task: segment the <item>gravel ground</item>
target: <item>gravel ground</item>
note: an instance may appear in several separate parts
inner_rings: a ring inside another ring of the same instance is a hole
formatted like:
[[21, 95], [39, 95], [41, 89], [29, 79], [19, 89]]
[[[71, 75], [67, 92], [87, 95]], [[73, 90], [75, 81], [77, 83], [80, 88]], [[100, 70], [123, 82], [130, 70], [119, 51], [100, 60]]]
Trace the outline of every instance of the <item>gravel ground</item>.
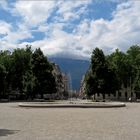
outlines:
[[41, 108], [22, 108], [18, 107], [18, 103], [0, 103], [0, 140], [140, 140], [140, 103], [127, 103], [127, 106], [123, 108]]

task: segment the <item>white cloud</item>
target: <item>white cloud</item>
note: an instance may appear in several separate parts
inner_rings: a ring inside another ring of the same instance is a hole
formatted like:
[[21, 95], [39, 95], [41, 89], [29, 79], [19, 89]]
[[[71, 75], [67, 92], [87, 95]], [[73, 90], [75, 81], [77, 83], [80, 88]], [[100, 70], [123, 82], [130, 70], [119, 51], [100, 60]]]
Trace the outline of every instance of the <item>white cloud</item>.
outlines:
[[18, 42], [24, 39], [31, 38], [32, 38], [32, 37], [31, 33], [27, 31], [24, 31], [20, 32], [22, 31], [19, 31], [15, 32], [9, 32], [9, 34], [2, 39], [8, 42], [17, 44]]
[[26, 27], [21, 25], [16, 31], [14, 31], [12, 25], [6, 22], [2, 21], [0, 21], [0, 36], [1, 34], [0, 40], [2, 43], [3, 41], [5, 45], [7, 41], [7, 44], [16, 44], [20, 41], [27, 38], [31, 38], [33, 37], [31, 33], [31, 31], [29, 31]]
[[[132, 2], [122, 3], [124, 4], [119, 4], [116, 10], [113, 14], [113, 19], [110, 21], [103, 19], [99, 19], [90, 21], [90, 26], [87, 26], [86, 20], [83, 25], [83, 21], [79, 26], [78, 25], [77, 32], [81, 34], [81, 39], [80, 43], [82, 44], [84, 49], [83, 50], [86, 48], [88, 53], [89, 52], [90, 52], [90, 54], [95, 47], [99, 47], [106, 51], [106, 53], [109, 53], [113, 51], [117, 48], [118, 48], [123, 51], [126, 51], [131, 45], [136, 44], [140, 44], [140, 38], [139, 40], [140, 32], [140, 13], [139, 11], [140, 7], [140, 3], [137, 1], [134, 2], [130, 1]], [[86, 28], [89, 32], [86, 33], [84, 30], [86, 30]], [[80, 32], [82, 32], [83, 30], [83, 33]]]
[[57, 20], [62, 21], [66, 21], [78, 19], [80, 16], [80, 15], [84, 13], [87, 7], [91, 2], [91, 0], [89, 0], [83, 1], [85, 0], [77, 1], [73, 1], [67, 0], [69, 1], [60, 1], [58, 4], [58, 9], [57, 14], [61, 15], [59, 16], [61, 17], [57, 18]]
[[66, 1], [62, 0], [62, 1], [53, 0], [51, 1], [17, 1], [14, 6], [14, 8], [15, 9], [11, 10], [12, 14], [19, 16], [22, 16], [24, 24], [25, 23], [31, 26], [31, 27], [36, 26], [45, 22], [46, 22], [51, 15], [54, 11], [56, 12], [57, 16], [54, 16], [53, 14], [54, 21], [66, 21], [73, 20], [79, 18], [82, 13], [84, 13], [89, 3], [90, 5], [91, 1], [91, 0], [72, 1], [70, 0]]
[[106, 33], [102, 39], [104, 40], [102, 41], [106, 43], [111, 47], [112, 45], [112, 49], [114, 48], [118, 48], [124, 51], [126, 51], [126, 48], [130, 47], [130, 45], [136, 44], [140, 43], [139, 37], [140, 35], [140, 13], [139, 11], [140, 7], [140, 3], [137, 1], [133, 2], [129, 2], [118, 5], [117, 10], [115, 11], [113, 20], [108, 23], [108, 27], [110, 31]]
[[[113, 19], [109, 21], [104, 19], [90, 20], [92, 21], [86, 20], [82, 21], [80, 25], [79, 24], [75, 30], [73, 37], [74, 36], [79, 38], [79, 40], [75, 40], [76, 43], [72, 46], [71, 44], [71, 53], [73, 56], [73, 52], [77, 52], [76, 47], [77, 49], [77, 46], [83, 46], [77, 55], [86, 57], [90, 57], [90, 55], [92, 51], [95, 47], [99, 47], [103, 49], [106, 53], [109, 53], [113, 51], [117, 48], [118, 48], [123, 51], [126, 51], [131, 45], [136, 44], [140, 44], [140, 38], [139, 40], [140, 32], [140, 14], [139, 10], [140, 8], [140, 4], [138, 1], [132, 2], [133, 1], [125, 3], [119, 4], [116, 10], [113, 14]], [[67, 55], [67, 48], [65, 48], [65, 51]], [[71, 37], [70, 36], [69, 41], [73, 38]]]
[[18, 15], [23, 17], [25, 23], [31, 26], [35, 26], [40, 24], [41, 23], [45, 22], [49, 17], [55, 6], [55, 1], [27, 1], [29, 2], [25, 1], [17, 1], [15, 4], [15, 10], [14, 8], [13, 12], [16, 16], [18, 13]]
[[[17, 30], [14, 31], [12, 25], [6, 22], [2, 21], [0, 21], [0, 41], [4, 43], [1, 44], [6, 44], [7, 41], [7, 44], [12, 44], [14, 44], [10, 46], [12, 47], [15, 43], [15, 45], [20, 41], [27, 38], [31, 38], [33, 37], [30, 31], [28, 30], [23, 26], [24, 27], [20, 26]], [[9, 46], [9, 45], [6, 45], [8, 46]]]
[[0, 21], [0, 33], [1, 35], [5, 35], [9, 33], [12, 27], [11, 24], [8, 23], [3, 21]]
[[[19, 14], [23, 19], [23, 23], [19, 22], [17, 31], [11, 31], [11, 25], [5, 22], [0, 22], [0, 30], [1, 34], [9, 33], [1, 41], [0, 45], [6, 45], [7, 41], [7, 48], [11, 45], [13, 48], [13, 43], [19, 47], [24, 47], [28, 44], [30, 44], [35, 48], [39, 47], [43, 50], [45, 54], [58, 56], [78, 58], [85, 59], [89, 58], [92, 51], [95, 47], [99, 47], [103, 49], [107, 53], [111, 52], [118, 48], [123, 51], [127, 51], [128, 47], [134, 44], [139, 44], [140, 42], [139, 35], [140, 37], [140, 11], [139, 13], [140, 6], [140, 2], [136, 1], [130, 1], [118, 4], [117, 8], [112, 14], [112, 20], [100, 19], [93, 20], [88, 18], [81, 21], [79, 25], [76, 24], [73, 32], [68, 32], [62, 28], [64, 27], [68, 28], [71, 23], [71, 19], [76, 19], [87, 11], [87, 5], [92, 1], [86, 1], [75, 1], [73, 4], [73, 1], [31, 1], [27, 3], [26, 1], [17, 1], [15, 5], [14, 11], [16, 15]], [[26, 42], [19, 43], [20, 40], [28, 38], [32, 38], [32, 27], [38, 27], [34, 30], [44, 32], [47, 36], [43, 39], [38, 41], [34, 41], [30, 43]], [[58, 8], [57, 14], [59, 15], [54, 17], [54, 21], [50, 23], [45, 22], [51, 16], [51, 12]]]
[[15, 44], [7, 42], [8, 41], [2, 41], [4, 40], [0, 41], [0, 50], [8, 50], [15, 49], [17, 46]]

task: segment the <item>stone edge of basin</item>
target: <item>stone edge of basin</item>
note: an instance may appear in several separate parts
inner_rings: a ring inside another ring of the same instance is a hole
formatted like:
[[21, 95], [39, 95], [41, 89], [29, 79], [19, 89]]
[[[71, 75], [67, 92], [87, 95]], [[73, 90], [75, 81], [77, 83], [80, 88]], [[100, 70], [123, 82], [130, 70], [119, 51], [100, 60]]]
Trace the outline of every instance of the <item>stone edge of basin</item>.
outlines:
[[124, 103], [106, 103], [100, 104], [102, 103], [98, 104], [93, 104], [95, 103], [89, 104], [49, 104], [45, 103], [47, 104], [43, 104], [35, 103], [36, 104], [32, 103], [19, 103], [18, 105], [19, 107], [23, 107], [38, 108], [115, 108], [120, 107], [124, 107], [127, 105]]

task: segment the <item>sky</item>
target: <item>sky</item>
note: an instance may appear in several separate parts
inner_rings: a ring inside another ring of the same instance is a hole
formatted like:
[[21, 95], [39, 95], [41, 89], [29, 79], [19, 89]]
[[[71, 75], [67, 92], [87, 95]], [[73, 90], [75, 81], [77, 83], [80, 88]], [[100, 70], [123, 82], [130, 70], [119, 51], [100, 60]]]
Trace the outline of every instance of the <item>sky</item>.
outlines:
[[117, 48], [124, 52], [131, 46], [136, 44], [140, 45], [140, 0], [39, 0], [6, 0], [0, 0], [0, 50], [11, 50], [18, 48], [25, 48], [27, 44], [32, 46], [33, 50], [40, 47], [44, 54], [50, 57], [60, 57], [78, 59], [89, 59], [94, 48], [98, 47], [103, 50], [105, 54], [109, 54], [115, 51]]

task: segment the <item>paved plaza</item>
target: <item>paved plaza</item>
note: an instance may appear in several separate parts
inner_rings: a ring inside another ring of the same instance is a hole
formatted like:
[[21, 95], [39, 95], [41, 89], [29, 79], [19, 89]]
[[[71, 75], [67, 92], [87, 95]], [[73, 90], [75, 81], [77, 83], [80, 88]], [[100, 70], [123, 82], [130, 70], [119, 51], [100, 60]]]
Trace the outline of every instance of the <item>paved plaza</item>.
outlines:
[[140, 103], [126, 103], [127, 106], [122, 108], [24, 108], [18, 107], [18, 103], [0, 103], [0, 140], [140, 140]]

